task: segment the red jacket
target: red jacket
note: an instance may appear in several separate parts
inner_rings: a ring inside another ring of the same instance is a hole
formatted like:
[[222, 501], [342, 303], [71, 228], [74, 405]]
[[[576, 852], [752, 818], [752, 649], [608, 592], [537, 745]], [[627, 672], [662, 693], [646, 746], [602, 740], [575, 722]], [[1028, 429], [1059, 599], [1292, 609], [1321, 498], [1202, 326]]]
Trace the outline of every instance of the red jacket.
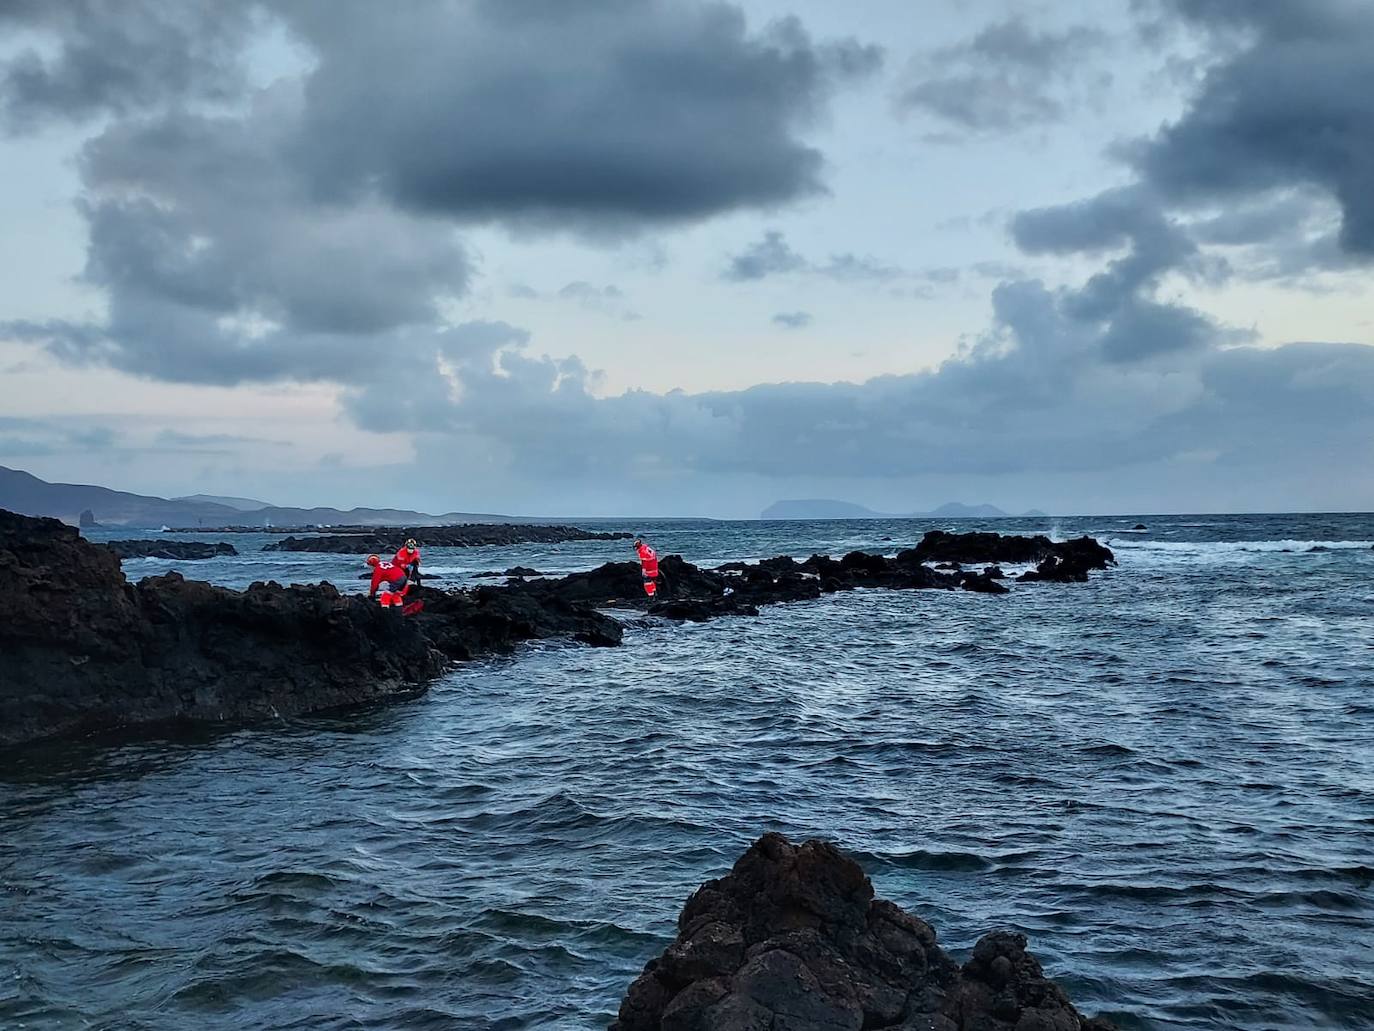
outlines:
[[402, 567], [388, 562], [382, 562], [375, 567], [372, 574], [369, 593], [369, 597], [375, 594], [381, 587], [385, 586], [390, 590], [396, 589], [405, 583], [407, 578], [405, 571]]
[[403, 546], [395, 553], [394, 563], [402, 569], [408, 571], [413, 564], [418, 566], [420, 559], [420, 553], [418, 549], [412, 550], [408, 550]]
[[642, 543], [636, 548], [641, 564], [644, 577], [652, 579], [659, 575], [659, 565], [657, 555], [653, 548], [646, 544]]

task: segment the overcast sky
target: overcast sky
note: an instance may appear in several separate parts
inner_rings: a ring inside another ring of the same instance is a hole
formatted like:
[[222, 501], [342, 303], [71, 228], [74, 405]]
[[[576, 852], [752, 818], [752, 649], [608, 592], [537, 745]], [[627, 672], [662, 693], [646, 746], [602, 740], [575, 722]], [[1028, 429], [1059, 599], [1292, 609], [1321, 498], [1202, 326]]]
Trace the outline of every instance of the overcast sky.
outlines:
[[7, 0], [0, 5], [0, 463], [52, 479], [169, 495], [208, 491], [292, 504], [378, 505], [556, 515], [753, 515], [777, 498], [836, 497], [895, 512], [956, 500], [1061, 512], [1374, 510], [1374, 5], [1364, 0], [1112, 0], [1086, 5], [977, 0], [741, 0], [469, 0], [465, 2], [216, 3]]

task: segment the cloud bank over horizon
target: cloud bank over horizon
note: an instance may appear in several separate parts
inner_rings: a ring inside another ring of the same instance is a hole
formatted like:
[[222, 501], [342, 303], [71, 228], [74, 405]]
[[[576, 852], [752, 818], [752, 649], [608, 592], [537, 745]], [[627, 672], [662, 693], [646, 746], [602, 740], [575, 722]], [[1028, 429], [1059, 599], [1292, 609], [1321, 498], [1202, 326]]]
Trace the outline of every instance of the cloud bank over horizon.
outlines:
[[[1374, 508], [1374, 333], [1368, 320], [1339, 317], [1330, 298], [1366, 299], [1374, 241], [1374, 8], [1344, 0], [1240, 8], [1201, 0], [1124, 1], [1114, 23], [1037, 22], [1018, 4], [940, 26], [944, 41], [921, 48], [918, 18], [905, 39], [813, 10], [782, 14], [744, 4], [619, 0], [442, 3], [395, 10], [267, 3], [206, 9], [147, 1], [129, 18], [98, 4], [9, 4], [0, 15], [26, 42], [0, 53], [0, 121], [9, 149], [74, 138], [83, 288], [100, 307], [0, 315], [15, 377], [62, 378], [74, 388], [0, 422], [0, 462], [67, 479], [123, 461], [143, 486], [176, 474], [224, 493], [337, 492], [351, 477], [421, 507], [750, 515], [776, 496], [837, 492], [881, 509], [964, 498], [1063, 511]], [[1063, 181], [999, 181], [1009, 203], [985, 204], [966, 181], [998, 156], [1032, 158], [1080, 124], [1127, 75], [1174, 83], [1178, 101], [1166, 120], [1113, 124], [1098, 155]], [[883, 228], [928, 194], [959, 199], [997, 239], [987, 255], [908, 240]], [[214, 424], [110, 412], [108, 384], [215, 399]], [[1265, 333], [1297, 304], [1336, 335]], [[728, 374], [742, 332], [763, 373], [742, 384]], [[527, 258], [550, 288], [494, 279]], [[917, 349], [907, 344], [949, 313], [956, 330]], [[675, 362], [698, 381], [680, 390], [657, 370]], [[893, 325], [870, 331], [867, 311], [892, 311]], [[881, 179], [882, 147], [902, 156]]]

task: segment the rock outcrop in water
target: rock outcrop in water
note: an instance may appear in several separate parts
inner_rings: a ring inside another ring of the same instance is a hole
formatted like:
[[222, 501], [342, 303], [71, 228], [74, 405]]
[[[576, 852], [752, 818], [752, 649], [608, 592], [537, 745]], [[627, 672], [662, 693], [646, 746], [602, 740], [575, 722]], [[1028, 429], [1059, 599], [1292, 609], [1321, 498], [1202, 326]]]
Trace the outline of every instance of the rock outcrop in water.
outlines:
[[1058, 543], [1043, 535], [1031, 537], [984, 532], [954, 533], [936, 530], [927, 533], [913, 551], [916, 559], [923, 562], [984, 563], [1039, 563], [1051, 558], [1090, 568], [1103, 568], [1114, 560], [1112, 552], [1092, 538], [1086, 536]]
[[265, 551], [359, 554], [394, 552], [407, 538], [415, 538], [421, 547], [448, 547], [507, 546], [529, 543], [562, 543], [577, 541], [631, 539], [630, 533], [591, 531], [572, 526], [527, 524], [468, 524], [466, 525], [406, 528], [360, 527], [353, 532], [301, 537], [290, 536], [263, 546]]
[[984, 936], [961, 968], [940, 948], [930, 924], [879, 898], [860, 867], [827, 842], [811, 841], [796, 847], [779, 834], [767, 834], [746, 851], [726, 877], [707, 882], [689, 899], [679, 918], [677, 939], [630, 986], [610, 1031], [868, 1031], [1113, 1031], [1110, 1022], [1081, 1015], [1058, 986], [1046, 978], [1021, 935], [998, 931]]
[[[422, 590], [423, 611], [409, 619], [325, 583], [309, 586], [258, 583], [241, 592], [187, 580], [175, 572], [128, 584], [113, 550], [92, 544], [58, 521], [0, 512], [0, 740], [0, 745], [71, 733], [177, 720], [239, 721], [325, 710], [417, 693], [450, 661], [465, 661], [537, 639], [565, 638], [601, 647], [620, 644], [623, 625], [596, 607], [639, 610], [668, 619], [702, 621], [722, 616], [757, 615], [761, 606], [819, 598], [822, 594], [861, 588], [960, 590], [1004, 594], [994, 570], [940, 572], [922, 563], [920, 546], [891, 558], [857, 551], [838, 559], [817, 555], [800, 562], [785, 556], [752, 564], [732, 563], [710, 571], [670, 555], [661, 562], [662, 590], [657, 600], [646, 599], [637, 562], [612, 563], [561, 578], [513, 579], [502, 587], [481, 586], [469, 591]], [[1106, 567], [1112, 552], [1085, 539], [1049, 554], [1032, 576], [1041, 579], [1086, 579], [1086, 569]]]
[[203, 560], [224, 556], [235, 556], [239, 552], [231, 545], [224, 542], [211, 543], [169, 540], [164, 541], [141, 539], [106, 542], [104, 546], [121, 559], [140, 558], [150, 558], [180, 560]]
[[[1043, 554], [1042, 565], [1017, 579], [1057, 581], [1086, 580], [1089, 570], [1105, 569], [1115, 560], [1111, 551], [1090, 538], [1056, 544], [1045, 538], [1012, 538], [1012, 546], [1000, 548], [984, 539], [997, 534], [950, 535], [937, 531], [933, 548], [924, 542], [891, 558], [857, 550], [837, 559], [817, 554], [801, 562], [785, 555], [753, 563], [731, 562], [713, 569], [702, 569], [673, 554], [660, 560], [661, 580], [656, 601], [644, 596], [639, 565], [634, 562], [612, 563], [560, 578], [511, 582], [504, 590], [543, 599], [557, 598], [589, 605], [645, 608], [650, 615], [699, 622], [726, 615], [757, 615], [760, 606], [816, 599], [825, 594], [864, 588], [898, 590], [956, 590], [992, 594], [1008, 593], [1002, 570], [991, 566], [977, 573], [954, 566], [950, 572], [928, 566], [928, 554], [955, 551], [970, 555], [1000, 550], [1004, 561], [1029, 561]], [[961, 542], [963, 536], [979, 540]]]

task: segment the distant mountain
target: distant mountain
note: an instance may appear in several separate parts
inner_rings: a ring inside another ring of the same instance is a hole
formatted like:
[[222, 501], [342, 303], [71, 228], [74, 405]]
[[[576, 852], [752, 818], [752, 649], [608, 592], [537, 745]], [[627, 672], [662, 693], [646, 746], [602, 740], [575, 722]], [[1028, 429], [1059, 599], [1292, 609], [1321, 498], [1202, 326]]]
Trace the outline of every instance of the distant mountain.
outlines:
[[892, 518], [857, 504], [835, 500], [817, 499], [779, 501], [770, 506], [760, 516], [765, 520], [814, 519], [847, 519]]
[[178, 502], [205, 503], [222, 505], [242, 511], [253, 511], [271, 507], [269, 503], [251, 499], [200, 494], [178, 497], [170, 500]]
[[[968, 518], [1011, 518], [1011, 514], [989, 504], [969, 505], [952, 501], [930, 512], [888, 513], [878, 512], [853, 503], [829, 499], [779, 500], [760, 514], [763, 520], [815, 519]], [[1044, 513], [1034, 510], [1024, 513], [1024, 517], [1043, 517]]]
[[926, 515], [934, 517], [959, 518], [1008, 518], [1010, 514], [990, 504], [968, 505], [956, 502], [952, 502], [943, 505]]
[[[528, 519], [491, 514], [450, 512], [438, 516], [407, 510], [359, 508], [344, 510], [324, 507], [307, 509], [267, 505], [247, 499], [202, 495], [176, 499], [139, 495], [98, 486], [50, 483], [23, 471], [0, 467], [0, 507], [25, 515], [55, 517], [76, 525], [83, 510], [90, 510], [100, 525], [144, 528], [243, 525], [305, 526], [312, 525], [438, 525], [468, 522], [524, 522]], [[249, 504], [260, 506], [250, 509], [239, 506]]]

